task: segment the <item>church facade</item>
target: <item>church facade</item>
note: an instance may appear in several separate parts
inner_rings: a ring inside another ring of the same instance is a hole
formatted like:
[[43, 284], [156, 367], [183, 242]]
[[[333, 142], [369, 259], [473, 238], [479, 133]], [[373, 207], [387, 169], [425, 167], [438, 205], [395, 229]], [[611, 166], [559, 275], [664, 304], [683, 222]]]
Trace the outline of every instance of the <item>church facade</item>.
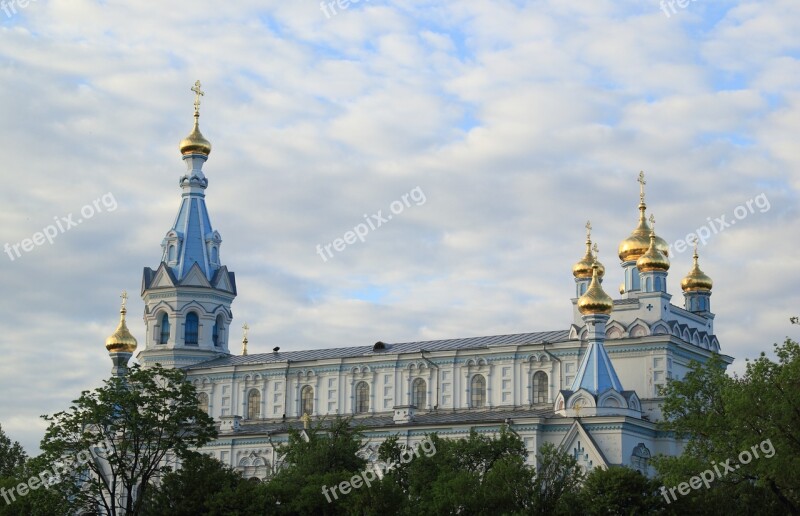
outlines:
[[[657, 454], [680, 454], [681, 441], [656, 427], [661, 416], [659, 390], [670, 378], [682, 378], [692, 360], [703, 362], [721, 349], [714, 332], [710, 298], [713, 281], [699, 269], [696, 248], [691, 268], [681, 283], [684, 303], [674, 305], [665, 285], [670, 265], [667, 243], [656, 235], [646, 216], [644, 178], [641, 173], [638, 227], [618, 245], [625, 280], [618, 299], [611, 299], [602, 286], [605, 270], [593, 248], [588, 223], [585, 254], [574, 266], [573, 323], [568, 327], [527, 333], [416, 342], [385, 342], [340, 348], [248, 354], [246, 332], [241, 355], [229, 351], [237, 281], [221, 260], [221, 234], [213, 228], [204, 197], [209, 183], [202, 170], [212, 148], [199, 130], [199, 81], [196, 86], [194, 130], [179, 144], [186, 171], [179, 181], [181, 192], [178, 213], [164, 237], [159, 266], [144, 269], [141, 292], [146, 333], [137, 356], [140, 364], [183, 368], [198, 391], [199, 404], [220, 423], [220, 437], [203, 450], [244, 473], [249, 478], [268, 479], [281, 462], [275, 447], [287, 441], [287, 431], [326, 416], [349, 415], [366, 428], [365, 458], [376, 460], [378, 447], [385, 438], [399, 434], [402, 443], [412, 447], [431, 433], [454, 438], [465, 437], [472, 430], [493, 435], [505, 424], [524, 440], [532, 466], [536, 461], [536, 450], [547, 441], [574, 455], [586, 469], [623, 464], [650, 473], [649, 458]], [[138, 344], [112, 335], [106, 343], [118, 374]]]

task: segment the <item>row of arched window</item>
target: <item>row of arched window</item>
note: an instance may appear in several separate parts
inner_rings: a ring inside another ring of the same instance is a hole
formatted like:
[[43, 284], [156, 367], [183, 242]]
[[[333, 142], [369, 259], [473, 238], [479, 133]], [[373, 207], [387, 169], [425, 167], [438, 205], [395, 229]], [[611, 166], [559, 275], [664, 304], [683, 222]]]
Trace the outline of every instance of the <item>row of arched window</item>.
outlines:
[[[196, 312], [190, 310], [185, 317], [184, 330], [184, 344], [188, 346], [197, 346], [199, 341], [199, 318]], [[162, 313], [160, 319], [160, 331], [158, 337], [158, 344], [167, 344], [169, 340], [171, 332], [171, 325], [167, 313]], [[215, 347], [222, 347], [223, 343], [222, 337], [224, 326], [224, 320], [222, 315], [218, 315], [212, 329], [212, 341]]]
[[[474, 374], [470, 383], [470, 408], [485, 408], [487, 400], [486, 378], [481, 374]], [[367, 414], [370, 410], [370, 385], [365, 381], [360, 381], [355, 385], [354, 394], [354, 405], [353, 409], [355, 414]], [[532, 385], [533, 389], [532, 403], [537, 404], [548, 403], [548, 375], [542, 371], [538, 371], [534, 374]], [[427, 397], [427, 382], [421, 378], [417, 378], [412, 382], [411, 403], [420, 409], [426, 407]], [[247, 419], [257, 419], [261, 417], [261, 394], [258, 389], [251, 389], [247, 396]], [[301, 389], [300, 402], [300, 415], [307, 414], [312, 415], [314, 411], [314, 387], [307, 385]], [[208, 411], [208, 395], [201, 391], [198, 395], [198, 402], [203, 410]]]

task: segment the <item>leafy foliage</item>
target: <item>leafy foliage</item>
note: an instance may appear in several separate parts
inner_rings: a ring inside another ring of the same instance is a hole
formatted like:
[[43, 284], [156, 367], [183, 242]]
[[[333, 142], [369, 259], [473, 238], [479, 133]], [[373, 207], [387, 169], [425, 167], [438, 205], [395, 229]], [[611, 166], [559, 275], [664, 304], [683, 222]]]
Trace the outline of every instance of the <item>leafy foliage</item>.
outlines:
[[140, 513], [142, 502], [152, 482], [168, 471], [175, 458], [185, 457], [190, 449], [204, 445], [217, 435], [213, 420], [197, 406], [195, 388], [185, 381], [185, 374], [182, 370], [166, 369], [158, 365], [149, 369], [130, 368], [126, 377], [113, 377], [105, 381], [104, 386], [92, 391], [84, 391], [68, 410], [44, 417], [50, 423], [41, 445], [47, 461], [56, 468], [64, 484], [72, 488], [69, 497], [75, 511], [95, 511], [99, 506], [106, 514], [115, 515], [121, 513], [135, 515]]
[[[783, 344], [774, 346], [778, 362], [773, 362], [762, 353], [758, 359], [748, 362], [745, 374], [740, 378], [724, 375], [721, 358], [716, 357], [703, 365], [695, 364], [682, 380], [670, 382], [665, 390], [664, 414], [668, 420], [663, 423], [663, 428], [688, 437], [688, 443], [681, 457], [657, 458], [655, 464], [667, 485], [674, 485], [730, 459], [738, 467], [715, 480], [711, 490], [693, 492], [690, 496], [697, 506], [712, 500], [724, 502], [734, 496], [752, 502], [751, 510], [761, 513], [800, 513], [800, 439], [796, 430], [800, 425], [800, 345], [788, 338]], [[760, 456], [744, 464], [747, 458], [746, 453]], [[747, 510], [738, 504], [736, 511]]]

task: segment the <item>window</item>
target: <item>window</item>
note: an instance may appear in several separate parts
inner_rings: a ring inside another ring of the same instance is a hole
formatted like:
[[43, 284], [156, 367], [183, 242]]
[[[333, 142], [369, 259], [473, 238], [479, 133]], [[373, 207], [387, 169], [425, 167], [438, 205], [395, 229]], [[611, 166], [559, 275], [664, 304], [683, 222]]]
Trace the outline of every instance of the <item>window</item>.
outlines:
[[164, 313], [161, 318], [160, 329], [159, 344], [167, 344], [170, 334], [170, 325], [168, 315]]
[[313, 387], [307, 385], [302, 388], [301, 394], [301, 416], [306, 414], [311, 415], [313, 414], [314, 404], [314, 392]]
[[481, 375], [476, 375], [472, 377], [471, 386], [471, 408], [483, 408], [486, 403], [486, 383], [485, 378]]
[[411, 404], [415, 406], [419, 409], [424, 409], [426, 405], [426, 392], [427, 388], [425, 380], [421, 378], [414, 379], [412, 386], [412, 397]]
[[369, 387], [367, 383], [362, 381], [356, 385], [355, 400], [355, 413], [360, 414], [367, 413], [369, 410]]
[[197, 314], [194, 312], [189, 312], [186, 317], [185, 326], [185, 344], [194, 346], [198, 345], [198, 338], [199, 320]]
[[261, 397], [259, 391], [255, 389], [249, 390], [248, 399], [248, 419], [258, 419], [260, 416], [260, 403]]
[[212, 247], [212, 251], [211, 262], [216, 265], [219, 261], [218, 252], [218, 248], [216, 247]]
[[222, 338], [221, 336], [223, 328], [223, 319], [222, 315], [218, 315], [214, 324], [212, 332], [212, 337], [214, 346], [221, 347], [222, 345]]
[[209, 409], [209, 400], [208, 395], [204, 392], [199, 392], [197, 395], [198, 408], [204, 412], [208, 413]]
[[176, 248], [174, 244], [170, 244], [169, 246], [168, 255], [168, 260], [171, 262], [175, 261], [176, 257]]
[[537, 371], [533, 377], [533, 404], [547, 403], [548, 399], [548, 377], [546, 373], [542, 371]]
[[634, 449], [631, 458], [631, 465], [639, 472], [646, 475], [649, 473], [649, 463], [651, 456], [651, 452], [643, 443], [639, 443]]

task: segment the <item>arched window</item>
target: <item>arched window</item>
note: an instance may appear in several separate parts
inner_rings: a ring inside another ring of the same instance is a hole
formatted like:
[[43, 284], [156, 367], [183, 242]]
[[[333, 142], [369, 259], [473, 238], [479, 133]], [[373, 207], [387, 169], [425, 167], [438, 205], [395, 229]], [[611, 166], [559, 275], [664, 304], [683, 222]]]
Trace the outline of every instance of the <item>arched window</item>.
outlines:
[[314, 394], [313, 387], [307, 385], [302, 388], [301, 395], [301, 416], [306, 414], [311, 415], [313, 414], [314, 402], [313, 398]]
[[198, 345], [198, 340], [199, 320], [197, 314], [194, 312], [189, 312], [186, 317], [185, 324], [185, 337], [184, 341], [186, 345]]
[[426, 392], [427, 388], [425, 380], [421, 378], [417, 378], [413, 381], [412, 388], [412, 397], [411, 404], [415, 406], [419, 409], [424, 409], [426, 405]]
[[471, 408], [483, 408], [486, 403], [486, 382], [484, 377], [480, 374], [473, 376], [471, 383]]
[[367, 383], [362, 381], [356, 385], [355, 400], [355, 413], [360, 414], [367, 413], [369, 410], [369, 387]]
[[548, 399], [548, 377], [546, 373], [542, 371], [537, 371], [533, 377], [533, 404], [547, 403]]
[[176, 248], [174, 244], [170, 244], [169, 246], [168, 255], [168, 259], [170, 262], [175, 261], [176, 257]]
[[208, 395], [204, 392], [199, 392], [197, 395], [198, 408], [204, 412], [208, 413], [209, 409], [209, 400]]
[[260, 407], [261, 397], [259, 391], [256, 389], [251, 389], [248, 394], [248, 419], [258, 419], [260, 416]]
[[216, 265], [219, 261], [218, 252], [218, 248], [216, 247], [212, 247], [212, 253], [211, 262]]
[[224, 324], [222, 315], [218, 315], [215, 321], [212, 332], [212, 337], [214, 346], [221, 347], [222, 345], [222, 333]]
[[167, 344], [170, 334], [170, 325], [168, 315], [165, 313], [163, 313], [161, 319], [160, 325], [160, 329], [159, 344]]

